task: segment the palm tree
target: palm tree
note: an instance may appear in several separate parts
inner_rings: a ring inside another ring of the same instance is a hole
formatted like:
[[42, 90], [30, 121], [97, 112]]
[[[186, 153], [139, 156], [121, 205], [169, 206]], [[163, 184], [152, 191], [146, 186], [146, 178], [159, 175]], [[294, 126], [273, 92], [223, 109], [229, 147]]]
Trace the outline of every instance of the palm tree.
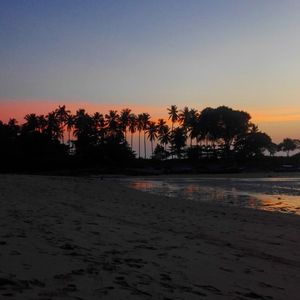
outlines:
[[198, 145], [198, 143], [203, 137], [204, 136], [202, 131], [201, 124], [200, 120], [196, 117], [192, 119], [189, 135], [190, 135], [190, 146], [192, 146], [192, 140], [195, 139], [196, 139], [196, 145]]
[[140, 153], [140, 136], [141, 132], [143, 129], [144, 124], [143, 120], [144, 122], [143, 118], [143, 114], [138, 114], [137, 121], [137, 127], [136, 127], [139, 133], [139, 158], [141, 158]]
[[[199, 114], [197, 110], [192, 108], [191, 110], [190, 108], [189, 115], [188, 130], [190, 138], [190, 146], [192, 146], [193, 137], [192, 132], [192, 131], [194, 127], [198, 127], [199, 125], [198, 118], [199, 120]], [[200, 129], [199, 127], [198, 132]]]
[[69, 112], [66, 118], [65, 124], [67, 129], [68, 135], [68, 143], [70, 149], [71, 147], [71, 132], [75, 122], [75, 117], [71, 114]]
[[59, 128], [60, 126], [62, 130], [61, 140], [62, 138], [62, 143], [64, 143], [64, 130], [66, 123], [66, 122], [68, 115], [71, 112], [68, 110], [66, 110], [66, 106], [64, 104], [63, 106], [59, 106], [55, 111], [55, 115], [59, 124]]
[[29, 132], [38, 131], [39, 129], [39, 120], [37, 115], [33, 113], [29, 114], [27, 114], [24, 118], [26, 122], [24, 123], [22, 128], [26, 131]]
[[153, 143], [157, 138], [157, 128], [158, 128], [155, 122], [151, 121], [150, 121], [148, 125], [148, 127], [146, 131], [148, 134], [148, 139], [149, 139], [151, 143], [151, 148], [152, 154], [153, 156]]
[[142, 128], [144, 132], [144, 157], [146, 160], [147, 155], [146, 142], [146, 132], [150, 119], [150, 115], [147, 113], [142, 113], [142, 116], [143, 128]]
[[128, 127], [130, 123], [129, 122], [129, 118], [131, 111], [131, 109], [127, 108], [123, 109], [122, 109], [120, 113], [120, 118], [121, 126], [124, 132], [125, 139], [126, 141], [127, 135], [127, 127]]
[[47, 127], [47, 122], [48, 124], [47, 120], [44, 115], [40, 115], [36, 118], [38, 118], [39, 130], [41, 133], [45, 132], [45, 131]]
[[85, 109], [79, 109], [76, 113], [74, 120], [74, 131], [73, 133], [77, 140], [75, 143], [76, 145], [76, 151], [77, 153], [82, 152], [84, 153], [85, 149], [93, 143], [93, 120], [91, 116], [85, 112]]
[[117, 137], [120, 133], [120, 119], [118, 114], [116, 110], [110, 110], [108, 114], [105, 115], [105, 117], [107, 121], [107, 125], [108, 131], [110, 136], [115, 137]]
[[106, 123], [104, 118], [103, 115], [96, 111], [92, 117], [93, 121], [93, 129], [96, 141], [99, 142], [99, 141], [102, 142], [104, 138], [106, 130]]
[[80, 109], [76, 111], [76, 115], [74, 117], [74, 135], [78, 138], [81, 136], [86, 135], [88, 132], [89, 124], [89, 120], [90, 116], [86, 113], [85, 109]]
[[[170, 120], [171, 118], [172, 124], [172, 134], [174, 130], [174, 123], [177, 122], [177, 121], [179, 117], [178, 113], [178, 109], [176, 105], [171, 105], [171, 107], [166, 110], [168, 110], [169, 118]], [[173, 157], [173, 151], [172, 153], [172, 159]], [[172, 147], [173, 149], [173, 144], [171, 145]]]
[[163, 119], [158, 119], [158, 125], [157, 123], [158, 131], [159, 134], [162, 133], [164, 128], [166, 124], [166, 121]]
[[186, 132], [184, 128], [182, 127], [177, 127], [172, 133], [171, 140], [172, 138], [172, 152], [175, 152], [178, 158], [180, 159], [182, 156], [182, 148], [185, 147], [186, 143]]
[[10, 118], [7, 124], [7, 127], [9, 131], [11, 137], [16, 137], [18, 134], [20, 129], [20, 125], [19, 127], [17, 120], [14, 118]]
[[186, 128], [188, 128], [190, 123], [190, 111], [188, 107], [186, 106], [182, 109], [184, 110], [180, 110], [178, 116], [178, 120], [181, 125]]
[[171, 141], [171, 134], [169, 126], [165, 124], [165, 125], [158, 129], [158, 138], [160, 142], [164, 147], [165, 152], [167, 144]]
[[136, 131], [137, 127], [137, 116], [135, 114], [131, 113], [129, 116], [129, 130], [131, 134], [131, 148], [133, 148], [133, 135]]
[[63, 134], [63, 128], [57, 116], [56, 112], [55, 111], [47, 114], [46, 118], [47, 122], [47, 126], [45, 130], [45, 133], [48, 134], [51, 139], [58, 140], [62, 138]]
[[171, 105], [170, 109], [169, 107], [168, 109], [169, 119], [171, 119], [172, 123], [172, 132], [174, 128], [174, 123], [177, 122], [179, 117], [178, 113], [178, 109], [176, 105]]

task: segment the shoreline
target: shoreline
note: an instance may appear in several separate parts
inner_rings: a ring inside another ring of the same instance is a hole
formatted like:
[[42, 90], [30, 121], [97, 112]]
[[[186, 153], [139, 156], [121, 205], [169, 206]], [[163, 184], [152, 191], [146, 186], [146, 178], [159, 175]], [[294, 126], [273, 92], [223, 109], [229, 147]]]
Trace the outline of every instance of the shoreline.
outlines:
[[[261, 172], [257, 172], [223, 173], [180, 173], [160, 174], [144, 175], [146, 174], [138, 175], [120, 175], [120, 177], [142, 177], [151, 178], [149, 177], [158, 178], [178, 178], [182, 177], [201, 178], [253, 178], [300, 178], [300, 172], [274, 172], [262, 171]], [[111, 177], [119, 177], [117, 173], [116, 175], [111, 175]], [[106, 177], [110, 177], [110, 174], [102, 175]]]
[[189, 201], [174, 198], [160, 197], [127, 188], [105, 177], [103, 181], [90, 177], [64, 177], [29, 175], [0, 175], [1, 225], [0, 248], [0, 296], [16, 299], [149, 299], [179, 298], [196, 299], [203, 297], [207, 299], [297, 299], [300, 292], [300, 216], [235, 207], [221, 207], [214, 204]]

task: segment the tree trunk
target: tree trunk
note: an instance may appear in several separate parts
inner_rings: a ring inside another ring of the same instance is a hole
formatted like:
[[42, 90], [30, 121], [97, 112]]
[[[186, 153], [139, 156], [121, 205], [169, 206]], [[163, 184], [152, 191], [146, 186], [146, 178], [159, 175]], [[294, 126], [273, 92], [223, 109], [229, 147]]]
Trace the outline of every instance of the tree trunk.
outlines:
[[[171, 151], [171, 157], [173, 160], [173, 141], [172, 139], [171, 148], [172, 148]], [[174, 122], [172, 122], [172, 133], [173, 135]]]
[[141, 131], [139, 129], [139, 159], [140, 157], [140, 135]]
[[71, 130], [68, 130], [68, 139], [69, 149], [70, 151], [71, 145], [71, 141], [70, 137], [71, 135]]
[[152, 157], [153, 155], [153, 141], [151, 139], [151, 145]]
[[146, 134], [144, 131], [144, 158], [146, 159], [147, 154], [146, 151]]

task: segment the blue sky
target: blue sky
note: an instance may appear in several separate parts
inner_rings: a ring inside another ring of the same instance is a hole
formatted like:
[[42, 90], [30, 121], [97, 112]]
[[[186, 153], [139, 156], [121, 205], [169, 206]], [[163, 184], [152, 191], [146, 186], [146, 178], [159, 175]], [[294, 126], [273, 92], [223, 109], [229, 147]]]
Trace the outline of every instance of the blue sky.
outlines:
[[98, 1], [60, 0], [28, 1], [0, 0], [0, 102], [12, 99], [20, 101], [30, 100], [47, 101], [60, 99], [64, 101], [81, 100], [97, 103], [163, 105], [176, 104], [180, 106], [188, 105], [192, 107], [217, 106], [223, 104], [237, 108], [243, 108], [254, 113], [266, 111], [277, 113], [284, 108], [287, 114], [299, 112], [300, 80], [300, 1], [231, 1], [166, 1]]

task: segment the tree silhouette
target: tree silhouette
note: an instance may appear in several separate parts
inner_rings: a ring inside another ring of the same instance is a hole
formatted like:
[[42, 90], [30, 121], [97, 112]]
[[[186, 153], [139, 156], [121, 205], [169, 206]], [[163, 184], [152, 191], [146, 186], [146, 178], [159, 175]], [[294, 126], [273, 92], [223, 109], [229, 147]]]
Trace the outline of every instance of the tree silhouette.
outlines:
[[139, 144], [138, 142], [139, 146], [139, 158], [141, 158], [140, 153], [140, 139], [141, 131], [143, 130], [144, 126], [144, 119], [143, 114], [138, 114], [137, 119], [137, 126], [138, 134], [139, 140], [138, 138]]
[[285, 138], [278, 146], [279, 150], [286, 152], [288, 158], [290, 154], [290, 151], [292, 151], [296, 150], [299, 145], [299, 140], [297, 140], [289, 138]]
[[168, 157], [169, 153], [165, 150], [163, 146], [159, 144], [157, 144], [154, 150], [152, 157], [153, 159], [162, 160], [166, 159]]
[[242, 111], [234, 110], [225, 106], [221, 106], [215, 109], [211, 108], [207, 108], [202, 111], [200, 115], [199, 122], [199, 128], [201, 128], [202, 134], [202, 138], [204, 138], [206, 142], [206, 146], [210, 145], [209, 144], [215, 148], [215, 144], [219, 141], [223, 143], [224, 154], [227, 155], [229, 154], [234, 143], [238, 136], [246, 134], [249, 130], [250, 125], [251, 123], [249, 121], [251, 117], [248, 113]]
[[184, 128], [182, 127], [178, 127], [174, 129], [171, 135], [172, 147], [172, 152], [174, 152], [180, 160], [181, 156], [182, 158], [183, 150], [184, 146], [185, 148], [186, 142], [186, 132]]
[[158, 126], [158, 139], [164, 148], [165, 152], [166, 150], [167, 145], [171, 140], [171, 132], [169, 126], [164, 122], [160, 122]]
[[110, 110], [108, 114], [105, 115], [106, 120], [108, 129], [108, 134], [113, 137], [123, 137], [123, 129], [121, 126], [120, 118], [116, 110]]
[[172, 133], [174, 128], [174, 123], [176, 123], [179, 117], [178, 113], [178, 109], [176, 105], [171, 105], [171, 107], [166, 110], [168, 110], [169, 118], [170, 120], [171, 118], [172, 126]]
[[273, 144], [271, 138], [265, 133], [257, 131], [253, 131], [255, 132], [250, 132], [246, 134], [243, 136], [239, 137], [235, 144], [235, 151], [236, 151], [245, 158], [255, 157], [259, 157], [263, 156], [263, 152], [267, 150], [272, 151]]
[[94, 144], [93, 137], [93, 121], [91, 117], [85, 111], [85, 109], [78, 109], [75, 115], [74, 122], [74, 135], [77, 139], [76, 143], [75, 141], [76, 149], [77, 153], [80, 153], [84, 154], [89, 146], [90, 145]]
[[92, 117], [92, 133], [94, 141], [95, 139], [95, 144], [98, 144], [103, 142], [106, 132], [106, 122], [103, 116], [103, 115], [98, 112], [95, 112]]
[[153, 156], [153, 143], [157, 138], [157, 126], [155, 122], [151, 121], [149, 123], [146, 131], [148, 135], [148, 139], [150, 140], [151, 144], [151, 152]]
[[188, 107], [186, 106], [181, 110], [179, 111], [178, 118], [179, 123], [186, 129], [188, 129], [190, 124], [190, 111]]
[[[277, 147], [266, 133], [261, 132], [257, 126], [250, 122], [251, 116], [246, 112], [237, 110], [224, 106], [213, 108], [208, 107], [199, 112], [195, 109], [189, 109], [187, 106], [180, 110], [174, 104], [168, 108], [168, 117], [172, 124], [171, 130], [164, 119], [159, 119], [157, 123], [150, 121], [151, 117], [148, 113], [133, 114], [130, 108], [123, 108], [119, 115], [117, 110], [111, 110], [106, 114], [96, 112], [90, 116], [84, 109], [77, 110], [73, 116], [64, 104], [46, 115], [26, 114], [24, 123], [19, 125], [15, 119], [10, 119], [7, 124], [0, 121], [0, 159], [5, 162], [5, 157], [17, 164], [22, 160], [24, 165], [31, 162], [37, 165], [41, 162], [46, 162], [50, 165], [57, 159], [65, 159], [71, 154], [78, 161], [94, 163], [120, 161], [134, 158], [133, 145], [134, 132], [138, 132], [138, 157], [141, 158], [141, 131], [144, 135], [144, 158], [147, 159], [147, 145], [151, 144], [152, 158], [164, 159], [171, 154], [181, 159], [186, 154], [189, 159], [206, 159], [211, 158], [215, 160], [240, 159], [263, 157], [268, 150], [272, 156], [279, 149], [286, 152], [289, 158], [290, 152], [299, 148], [300, 144], [299, 140], [287, 138]], [[68, 136], [68, 147], [64, 143], [64, 132], [66, 128]], [[74, 151], [70, 152], [71, 144], [71, 138], [73, 139]], [[128, 130], [130, 134], [130, 148], [127, 142]], [[190, 138], [190, 147], [186, 148], [187, 138]], [[158, 138], [158, 143], [154, 149], [154, 144]], [[175, 128], [174, 124], [178, 121], [179, 125]], [[194, 138], [198, 144], [193, 146]]]
[[131, 148], [133, 148], [133, 135], [136, 131], [137, 127], [137, 116], [133, 113], [132, 112], [129, 116], [129, 130], [131, 134]]
[[69, 110], [66, 110], [66, 106], [64, 105], [62, 105], [57, 108], [54, 113], [58, 123], [58, 125], [61, 129], [62, 131], [61, 138], [63, 144], [64, 142], [64, 130], [66, 123], [66, 121], [70, 112]]
[[69, 112], [66, 118], [66, 121], [65, 122], [68, 134], [68, 139], [69, 151], [71, 147], [71, 134], [73, 127], [75, 123], [75, 117], [70, 113]]
[[49, 112], [46, 117], [47, 123], [47, 127], [45, 128], [45, 132], [51, 139], [56, 140], [62, 139], [63, 133], [63, 128], [61, 123], [57, 116], [56, 112]]
[[[171, 118], [172, 126], [172, 135], [174, 130], [174, 125], [177, 121], [179, 117], [178, 113], [178, 109], [176, 105], [171, 105], [171, 107], [166, 110], [168, 110], [169, 118], [170, 120]], [[171, 147], [173, 148], [174, 145], [172, 143]], [[173, 150], [172, 152], [172, 159], [173, 157]]]
[[163, 131], [166, 124], [166, 121], [163, 119], [158, 119], [157, 128], [158, 126], [158, 132], [160, 135]]
[[[201, 136], [201, 128], [199, 122], [199, 115], [197, 110], [192, 108], [191, 110], [190, 108], [189, 115], [188, 123], [187, 125], [190, 138], [190, 147], [192, 147], [193, 142], [193, 139]], [[197, 127], [198, 127], [196, 131], [193, 132], [193, 130]], [[196, 135], [193, 134], [197, 133], [196, 134]]]
[[[17, 137], [18, 134], [20, 130], [20, 126], [18, 124], [17, 120], [14, 118], [10, 118], [7, 124], [7, 127], [9, 136], [16, 137]], [[1, 121], [2, 125], [3, 127], [3, 124]]]
[[131, 109], [127, 108], [124, 109], [122, 109], [120, 113], [120, 120], [121, 126], [123, 130], [125, 138], [125, 141], [127, 138], [127, 127], [129, 127], [130, 123], [129, 117], [130, 118]]
[[142, 128], [144, 132], [144, 157], [146, 160], [147, 156], [146, 139], [146, 133], [148, 126], [150, 118], [150, 115], [147, 113], [142, 113]]
[[23, 131], [28, 132], [38, 131], [39, 129], [39, 119], [37, 115], [33, 113], [29, 114], [27, 114], [24, 118], [26, 122], [24, 123], [22, 127]]
[[48, 125], [48, 121], [46, 117], [43, 115], [39, 115], [38, 117], [37, 115], [38, 122], [38, 126], [40, 134], [41, 133], [45, 133], [46, 129]]

